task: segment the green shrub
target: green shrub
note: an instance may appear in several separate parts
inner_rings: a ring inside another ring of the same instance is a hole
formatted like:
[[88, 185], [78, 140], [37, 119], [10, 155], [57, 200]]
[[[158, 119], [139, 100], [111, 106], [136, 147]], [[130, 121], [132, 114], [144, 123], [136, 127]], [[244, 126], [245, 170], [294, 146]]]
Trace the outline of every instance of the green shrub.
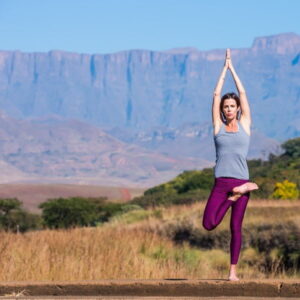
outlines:
[[42, 228], [42, 220], [40, 216], [36, 214], [30, 213], [26, 211], [22, 208], [22, 202], [16, 198], [7, 198], [3, 199], [0, 199], [0, 228], [6, 231], [19, 232], [24, 232], [28, 230], [34, 229], [38, 229]]
[[42, 210], [42, 217], [45, 225], [50, 228], [67, 228], [79, 226], [85, 226], [92, 225], [97, 219], [97, 215], [96, 211], [97, 207], [96, 204], [91, 202], [84, 198], [76, 197], [71, 198], [66, 198], [50, 199], [46, 202], [40, 204], [39, 206]]
[[147, 194], [143, 196], [136, 197], [130, 201], [131, 204], [135, 204], [141, 207], [146, 208], [153, 208], [159, 206], [169, 207], [173, 205], [177, 205], [190, 204], [201, 201], [202, 200], [206, 200], [210, 194], [210, 190], [203, 190], [200, 189], [196, 190], [192, 190], [188, 192], [180, 194], [174, 193], [163, 192], [159, 192], [151, 194]]
[[[294, 222], [289, 221], [283, 224], [272, 224], [248, 225], [243, 228], [242, 246], [241, 250], [245, 250], [249, 248], [255, 249], [259, 256], [255, 261], [249, 262], [249, 265], [259, 265], [260, 269], [267, 273], [278, 272], [284, 269], [295, 269], [299, 271], [300, 267], [300, 230]], [[227, 252], [230, 247], [231, 234], [229, 229], [223, 230], [219, 230], [207, 231], [202, 228], [194, 227], [194, 225], [186, 220], [182, 220], [176, 223], [168, 223], [160, 233], [161, 234], [170, 238], [177, 244], [182, 244], [187, 242], [192, 246], [202, 249], [220, 249]], [[246, 258], [249, 260], [254, 255], [252, 252], [247, 254]]]
[[288, 140], [281, 145], [282, 147], [285, 151], [285, 155], [286, 155], [292, 158], [300, 158], [300, 137], [299, 137], [297, 138], [296, 138]]
[[180, 194], [188, 192], [193, 190], [197, 190], [201, 189], [206, 190], [211, 189], [214, 180], [213, 173], [211, 168], [206, 168], [202, 170], [191, 170], [185, 171], [177, 176], [172, 180], [168, 182], [149, 189], [144, 192], [145, 197], [147, 195], [162, 193], [166, 193], [170, 195], [175, 194]]
[[4, 220], [2, 218], [1, 227], [7, 231], [15, 232], [25, 232], [29, 230], [35, 230], [42, 229], [43, 221], [42, 223], [42, 218], [40, 215], [32, 213], [22, 210], [12, 210], [7, 216]]

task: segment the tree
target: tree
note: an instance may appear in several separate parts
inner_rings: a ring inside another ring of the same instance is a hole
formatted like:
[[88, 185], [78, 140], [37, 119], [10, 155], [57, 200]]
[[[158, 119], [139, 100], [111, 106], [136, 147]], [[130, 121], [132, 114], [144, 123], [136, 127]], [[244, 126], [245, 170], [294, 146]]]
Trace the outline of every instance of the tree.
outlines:
[[293, 158], [299, 158], [300, 156], [300, 137], [292, 139], [291, 139], [282, 144], [282, 147], [285, 151], [284, 155], [286, 155]]
[[42, 210], [42, 217], [45, 225], [51, 228], [68, 228], [78, 226], [86, 226], [93, 225], [97, 220], [97, 208], [96, 204], [89, 200], [84, 198], [76, 197], [66, 198], [51, 199], [39, 205]]
[[2, 216], [8, 215], [9, 212], [14, 209], [20, 209], [22, 202], [16, 198], [7, 198], [3, 199], [0, 199], [0, 211]]
[[41, 226], [41, 217], [36, 214], [30, 213], [22, 209], [22, 202], [16, 198], [5, 198], [0, 200], [0, 227], [7, 231], [9, 230], [15, 232], [24, 232], [30, 229], [39, 229]]

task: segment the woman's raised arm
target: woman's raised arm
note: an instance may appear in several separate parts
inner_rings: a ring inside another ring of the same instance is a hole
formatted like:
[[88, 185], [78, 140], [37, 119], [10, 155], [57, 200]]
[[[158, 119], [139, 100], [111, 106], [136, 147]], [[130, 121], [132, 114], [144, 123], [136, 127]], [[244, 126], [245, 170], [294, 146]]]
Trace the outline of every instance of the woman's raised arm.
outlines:
[[229, 63], [228, 68], [229, 68], [231, 72], [236, 85], [237, 89], [239, 93], [241, 108], [241, 120], [242, 118], [245, 120], [249, 123], [250, 126], [251, 122], [251, 116], [250, 107], [247, 99], [246, 92], [237, 74], [236, 73], [231, 60], [230, 55], [229, 58]]
[[220, 126], [222, 122], [220, 114], [221, 91], [223, 86], [226, 74], [227, 69], [229, 65], [229, 49], [227, 49], [226, 54], [224, 66], [220, 76], [217, 84], [214, 91], [212, 109], [212, 121], [215, 128]]

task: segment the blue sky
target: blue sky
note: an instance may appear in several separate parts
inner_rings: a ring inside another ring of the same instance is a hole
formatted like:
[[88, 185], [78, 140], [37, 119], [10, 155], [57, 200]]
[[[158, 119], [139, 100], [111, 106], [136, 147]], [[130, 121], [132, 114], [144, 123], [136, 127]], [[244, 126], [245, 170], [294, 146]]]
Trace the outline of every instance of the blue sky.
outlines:
[[56, 49], [82, 53], [109, 53], [131, 49], [164, 50], [181, 47], [195, 47], [201, 50], [209, 50], [219, 48], [244, 48], [251, 47], [254, 37], [265, 36], [288, 32], [300, 33], [300, 1], [296, 0], [246, 0], [216, 0], [212, 1], [206, 0], [0, 0], [0, 50], [19, 50], [27, 52], [45, 52]]

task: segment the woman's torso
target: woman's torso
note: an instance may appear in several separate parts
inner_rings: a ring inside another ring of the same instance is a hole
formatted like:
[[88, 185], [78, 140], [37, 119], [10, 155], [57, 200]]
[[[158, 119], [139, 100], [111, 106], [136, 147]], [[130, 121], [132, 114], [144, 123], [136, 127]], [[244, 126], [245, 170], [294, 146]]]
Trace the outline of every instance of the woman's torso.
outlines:
[[245, 130], [242, 124], [237, 119], [237, 124], [238, 130], [234, 132], [230, 132], [226, 131], [226, 126], [222, 123], [220, 129], [217, 134], [214, 135], [214, 139], [216, 151], [216, 164], [214, 170], [215, 177], [230, 177], [242, 179], [249, 179], [249, 172], [246, 159], [248, 152], [250, 141], [250, 136]]

